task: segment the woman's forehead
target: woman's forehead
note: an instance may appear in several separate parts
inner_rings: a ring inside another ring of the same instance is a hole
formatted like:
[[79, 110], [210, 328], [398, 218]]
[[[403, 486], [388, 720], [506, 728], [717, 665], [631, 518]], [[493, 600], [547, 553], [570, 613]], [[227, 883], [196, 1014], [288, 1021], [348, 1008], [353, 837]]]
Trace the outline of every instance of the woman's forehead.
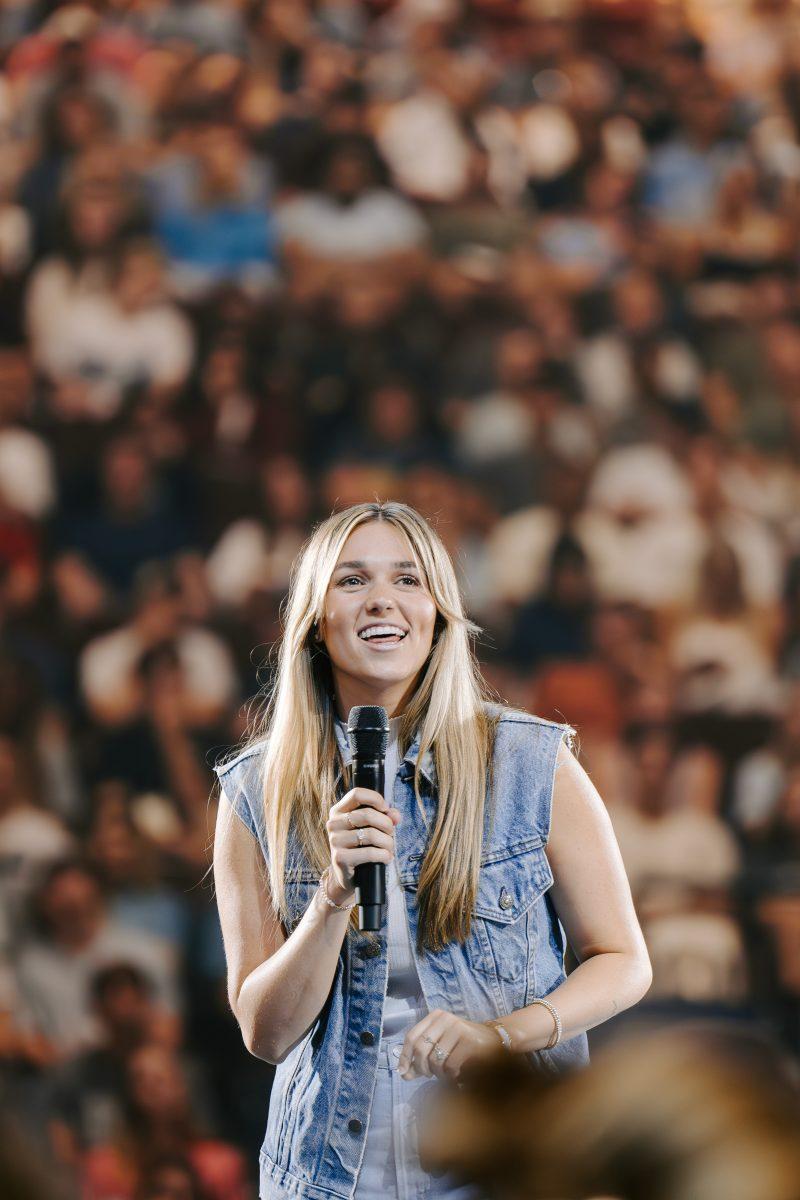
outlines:
[[337, 560], [337, 567], [346, 562], [360, 561], [367, 565], [418, 565], [418, 559], [406, 536], [402, 532], [386, 522], [368, 522], [354, 529], [346, 540]]

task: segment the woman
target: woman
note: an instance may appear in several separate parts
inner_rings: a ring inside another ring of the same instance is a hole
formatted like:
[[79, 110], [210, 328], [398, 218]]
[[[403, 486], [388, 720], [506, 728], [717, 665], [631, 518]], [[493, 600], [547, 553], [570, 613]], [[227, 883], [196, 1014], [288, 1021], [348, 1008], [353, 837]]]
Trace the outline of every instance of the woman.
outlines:
[[[416, 1149], [415, 1117], [439, 1080], [456, 1080], [464, 1064], [510, 1050], [550, 1073], [587, 1061], [586, 1030], [639, 1000], [650, 984], [649, 962], [616, 843], [602, 802], [566, 744], [572, 729], [488, 703], [468, 643], [476, 628], [464, 615], [452, 564], [438, 536], [412, 508], [394, 502], [355, 505], [323, 521], [301, 553], [292, 581], [274, 688], [260, 730], [240, 755], [217, 768], [222, 792], [214, 855], [218, 901], [227, 958], [230, 1002], [250, 1052], [277, 1065], [260, 1165], [261, 1198], [349, 1196], [355, 1199], [474, 1196], [446, 1175], [435, 1180], [423, 1170]], [[349, 756], [344, 725], [352, 705], [381, 704], [391, 717], [385, 795], [344, 784]], [[354, 867], [370, 860], [387, 864], [388, 919], [378, 934], [360, 933], [354, 908]], [[557, 913], [580, 964], [567, 979], [563, 969], [564, 945]]]

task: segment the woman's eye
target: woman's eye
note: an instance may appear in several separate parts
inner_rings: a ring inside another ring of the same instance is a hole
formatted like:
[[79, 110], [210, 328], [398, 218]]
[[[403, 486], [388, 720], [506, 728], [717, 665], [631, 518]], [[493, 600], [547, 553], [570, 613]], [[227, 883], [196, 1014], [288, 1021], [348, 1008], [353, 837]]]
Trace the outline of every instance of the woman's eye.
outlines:
[[[355, 576], [342, 577], [338, 582], [337, 586], [345, 586], [353, 584], [358, 584], [362, 582], [361, 577]], [[398, 582], [409, 583], [415, 586], [419, 586], [420, 582], [417, 577], [409, 575], [398, 576]]]

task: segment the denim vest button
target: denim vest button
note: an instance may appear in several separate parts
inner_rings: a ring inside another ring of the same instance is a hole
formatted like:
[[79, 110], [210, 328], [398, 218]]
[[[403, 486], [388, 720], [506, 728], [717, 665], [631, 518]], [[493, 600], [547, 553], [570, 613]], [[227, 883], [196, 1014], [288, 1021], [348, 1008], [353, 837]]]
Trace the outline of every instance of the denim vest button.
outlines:
[[365, 944], [359, 951], [360, 956], [363, 958], [372, 958], [376, 957], [381, 953], [381, 949], [380, 945]]
[[501, 890], [499, 898], [499, 904], [501, 908], [505, 910], [511, 908], [514, 902], [513, 899], [504, 887]]
[[366, 1046], [370, 1046], [374, 1044], [375, 1040], [375, 1037], [373, 1033], [365, 1030], [360, 1033], [360, 1039], [362, 1044]]
[[351, 1133], [356, 1134], [360, 1133], [362, 1130], [362, 1122], [356, 1118], [352, 1118], [348, 1123], [348, 1129]]

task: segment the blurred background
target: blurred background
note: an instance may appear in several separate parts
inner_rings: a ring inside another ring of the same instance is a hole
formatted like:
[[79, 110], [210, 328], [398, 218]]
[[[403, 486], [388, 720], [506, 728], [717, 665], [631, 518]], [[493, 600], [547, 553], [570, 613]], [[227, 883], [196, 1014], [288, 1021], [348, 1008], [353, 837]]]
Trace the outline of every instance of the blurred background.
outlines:
[[251, 1195], [273, 1069], [247, 1055], [225, 999], [224, 958], [207, 870], [214, 817], [211, 764], [243, 736], [249, 698], [265, 685], [291, 562], [315, 520], [360, 499], [403, 498], [434, 520], [457, 565], [471, 614], [485, 629], [477, 649], [487, 678], [504, 700], [578, 727], [581, 758], [610, 809], [655, 968], [645, 1003], [591, 1034], [595, 1046], [624, 1025], [712, 1017], [764, 1032], [793, 1063], [800, 1043], [800, 7], [790, 0], [115, 0], [86, 4], [1, 0], [0, 17], [0, 1090], [62, 1181], [90, 1200], [244, 1200]]

